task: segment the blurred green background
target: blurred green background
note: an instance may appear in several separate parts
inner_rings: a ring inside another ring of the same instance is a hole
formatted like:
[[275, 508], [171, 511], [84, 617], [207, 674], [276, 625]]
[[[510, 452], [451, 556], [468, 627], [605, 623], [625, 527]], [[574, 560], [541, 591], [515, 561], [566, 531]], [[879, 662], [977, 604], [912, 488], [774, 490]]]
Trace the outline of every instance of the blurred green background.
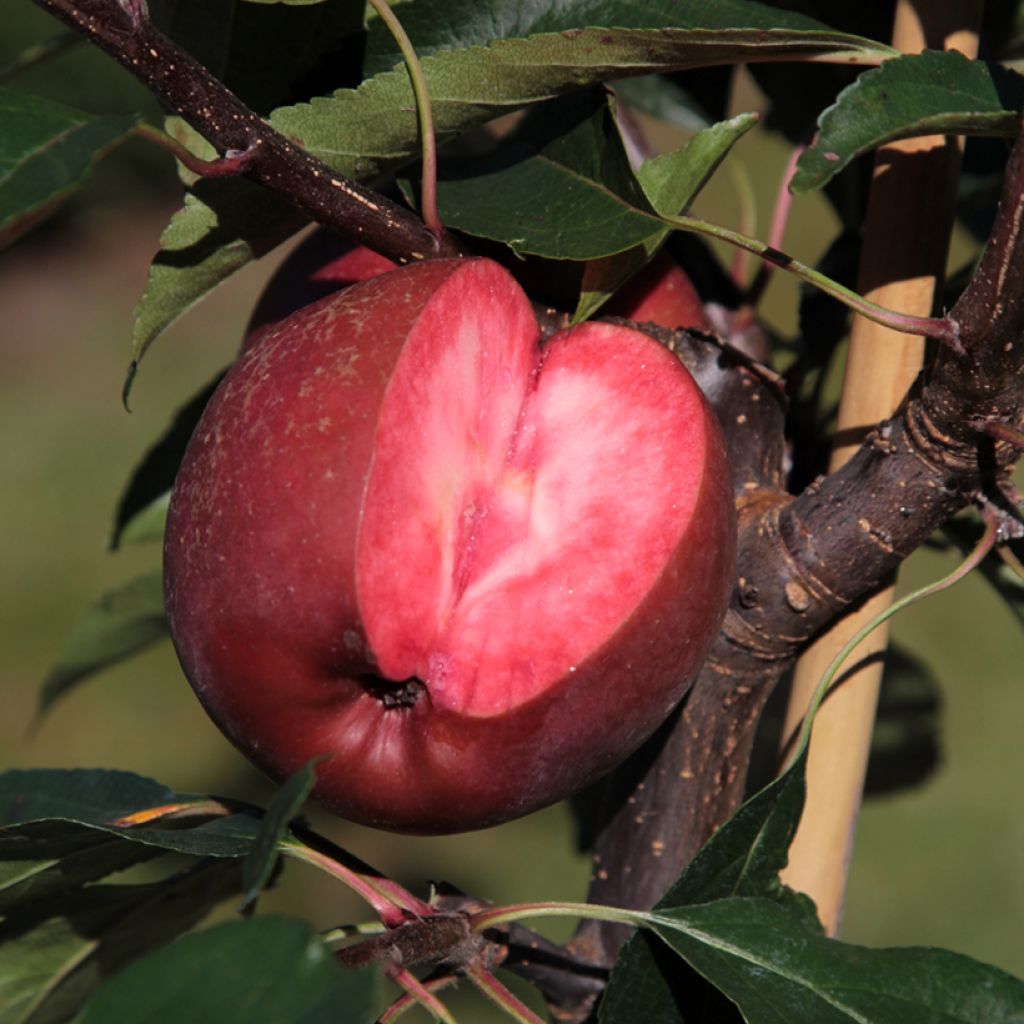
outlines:
[[[160, 553], [150, 546], [106, 551], [114, 505], [132, 468], [178, 406], [232, 359], [254, 299], [279, 257], [275, 255], [235, 277], [161, 339], [143, 362], [128, 415], [118, 396], [130, 355], [132, 314], [163, 224], [175, 207], [176, 188], [169, 160], [133, 141], [102, 166], [72, 207], [0, 257], [0, 569], [0, 680], [5, 706], [0, 721], [0, 768], [43, 766], [115, 767], [141, 772], [179, 790], [210, 792], [263, 802], [271, 787], [235, 753], [200, 710], [167, 643], [84, 685], [58, 704], [36, 732], [30, 731], [38, 687], [82, 608], [102, 590], [156, 564]], [[855, 847], [844, 938], [871, 945], [921, 944], [946, 946], [1024, 974], [1024, 817], [1018, 808], [1024, 751], [1019, 735], [1024, 718], [1024, 633], [983, 581], [971, 579], [896, 618], [896, 640], [930, 665], [943, 689], [942, 761], [938, 771], [919, 789], [866, 803]], [[378, 834], [310, 812], [316, 826], [363, 858], [424, 893], [427, 880], [443, 880], [498, 902], [584, 898], [587, 861], [573, 851], [570, 818], [560, 806], [503, 827], [464, 837], [422, 840]], [[19, 78], [16, 87], [69, 99], [86, 110], [136, 109], [149, 99], [107, 59], [82, 47], [52, 67]], [[324, 926], [365, 917], [360, 905], [307, 869], [291, 866], [262, 909], [285, 909]], [[740, 145], [739, 156], [755, 173], [762, 232], [788, 151], [776, 138], [758, 130]], [[822, 199], [798, 200], [786, 249], [808, 262], [816, 258], [836, 223]], [[6, 0], [0, 68], [23, 46], [52, 32], [49, 21], [25, 0]], [[739, 226], [728, 174], [722, 174], [702, 198], [699, 213], [727, 226]], [[764, 306], [771, 320], [782, 328], [794, 322], [798, 288], [777, 273]], [[946, 573], [954, 563], [945, 556], [923, 551], [908, 563], [900, 587], [915, 587]], [[547, 933], [564, 938], [570, 925], [556, 922]]]

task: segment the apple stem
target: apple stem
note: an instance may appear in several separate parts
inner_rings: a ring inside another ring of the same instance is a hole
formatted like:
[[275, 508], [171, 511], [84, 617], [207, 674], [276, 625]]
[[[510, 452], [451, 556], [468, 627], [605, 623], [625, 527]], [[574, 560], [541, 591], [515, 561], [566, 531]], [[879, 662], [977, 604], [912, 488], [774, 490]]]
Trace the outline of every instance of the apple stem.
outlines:
[[811, 698], [792, 752], [787, 761], [787, 766], [803, 753], [809, 745], [814, 719], [839, 670], [852, 652], [876, 629], [903, 609], [950, 587], [961, 580], [977, 567], [993, 548], [998, 534], [998, 519], [986, 509], [984, 514], [986, 524], [984, 533], [971, 553], [948, 575], [909, 594], [891, 604], [870, 620], [843, 645], [827, 668]]
[[203, 159], [197, 156], [178, 140], [151, 125], [144, 123], [137, 126], [134, 132], [136, 136], [154, 144], [171, 154], [189, 171], [201, 178], [213, 178], [240, 175], [247, 169], [253, 156], [258, 152], [258, 143], [252, 142], [243, 150], [228, 150], [224, 156], [210, 160]]
[[316, 849], [293, 836], [281, 841], [280, 848], [284, 854], [319, 868], [341, 881], [369, 904], [387, 927], [394, 927], [406, 921], [410, 915], [420, 917], [433, 915], [433, 909], [393, 881], [382, 877], [374, 877], [346, 866], [327, 853]]
[[501, 906], [478, 912], [470, 916], [470, 927], [475, 932], [481, 932], [499, 924], [539, 917], [563, 917], [586, 918], [636, 926], [647, 924], [654, 920], [654, 916], [646, 912], [596, 904], [552, 901], [548, 902], [534, 902]]
[[[422, 1003], [414, 994], [407, 992], [392, 1003], [380, 1016], [377, 1020], [377, 1024], [392, 1024], [407, 1011]], [[453, 974], [447, 974], [433, 978], [429, 978], [420, 982], [421, 987], [431, 994], [453, 984], [457, 981], [457, 976]]]
[[543, 1020], [535, 1014], [490, 972], [479, 967], [471, 965], [465, 969], [465, 974], [477, 987], [485, 995], [489, 998], [511, 1018], [521, 1024], [544, 1024]]
[[400, 49], [409, 76], [415, 99], [420, 129], [422, 160], [421, 201], [421, 215], [426, 226], [440, 242], [444, 239], [445, 231], [437, 206], [437, 169], [436, 142], [430, 97], [422, 65], [412, 43], [396, 15], [385, 0], [368, 0], [371, 6], [387, 27]]
[[677, 229], [716, 238], [746, 250], [804, 280], [866, 318], [898, 332], [931, 337], [949, 346], [959, 354], [963, 354], [958, 322], [949, 317], [925, 317], [903, 314], [878, 305], [862, 297], [855, 291], [840, 284], [827, 276], [766, 243], [731, 230], [693, 217], [661, 215], [661, 220]]
[[[432, 986], [419, 980], [408, 968], [398, 964], [392, 964], [384, 971], [388, 978], [404, 989], [407, 995], [398, 1001], [403, 1004], [399, 1012], [388, 1019], [392, 1020], [414, 1004], [420, 1004], [438, 1020], [448, 1024], [458, 1024], [449, 1010], [430, 989], [443, 987], [436, 984]], [[386, 1018], [380, 1017], [382, 1023]]]

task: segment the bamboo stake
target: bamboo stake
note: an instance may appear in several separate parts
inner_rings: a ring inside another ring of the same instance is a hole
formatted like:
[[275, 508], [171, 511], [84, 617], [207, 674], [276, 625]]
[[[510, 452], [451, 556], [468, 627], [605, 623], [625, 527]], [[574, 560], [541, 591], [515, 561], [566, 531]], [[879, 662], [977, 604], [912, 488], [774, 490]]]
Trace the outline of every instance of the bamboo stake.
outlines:
[[[818, 715], [809, 754], [807, 803], [782, 879], [814, 899], [827, 934], [838, 934], [889, 629], [883, 626], [860, 645]], [[899, 141], [878, 150], [869, 205], [858, 289], [875, 303], [923, 317], [931, 314], [942, 278], [952, 217], [953, 192], [962, 149], [955, 141], [934, 136]], [[855, 316], [830, 468], [834, 471], [849, 458], [872, 427], [893, 414], [922, 367], [924, 340], [902, 334]], [[976, 56], [982, 0], [897, 0], [892, 44], [908, 54], [927, 48], [956, 49], [970, 57]], [[788, 740], [798, 729], [812, 692], [831, 660], [858, 629], [893, 602], [891, 586], [845, 616], [804, 653], [797, 666], [783, 735]]]

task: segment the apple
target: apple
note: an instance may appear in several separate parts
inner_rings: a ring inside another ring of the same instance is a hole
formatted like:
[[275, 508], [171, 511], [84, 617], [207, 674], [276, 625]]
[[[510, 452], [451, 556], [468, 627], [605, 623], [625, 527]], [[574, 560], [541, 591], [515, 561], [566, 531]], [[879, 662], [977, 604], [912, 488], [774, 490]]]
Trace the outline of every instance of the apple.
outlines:
[[318, 757], [315, 797], [342, 817], [412, 834], [454, 832], [496, 824], [564, 798], [617, 765], [651, 734], [686, 692], [722, 619], [734, 572], [735, 524], [730, 470], [716, 418], [680, 361], [645, 334], [627, 326], [590, 323], [560, 332], [543, 344], [528, 297], [507, 271], [488, 259], [431, 261], [390, 271], [306, 306], [263, 332], [228, 373], [193, 434], [173, 491], [165, 536], [166, 606], [173, 640], [188, 679], [216, 723], [245, 754], [278, 780]]
[[364, 246], [354, 245], [339, 235], [323, 228], [317, 228], [307, 235], [288, 255], [277, 268], [258, 299], [247, 328], [245, 345], [250, 345], [256, 332], [283, 319], [298, 309], [318, 299], [397, 267], [396, 263]]
[[642, 323], [648, 322], [672, 329], [687, 328], [711, 332], [712, 325], [699, 294], [689, 277], [664, 249], [657, 255], [619, 290], [604, 306], [601, 312]]
[[[285, 259], [269, 280], [259, 299], [249, 322], [243, 347], [253, 344], [260, 331], [315, 300], [395, 268], [397, 264], [364, 246], [354, 245], [328, 229], [318, 228], [307, 235]], [[672, 329], [683, 327], [712, 332], [713, 325], [701, 297], [687, 274], [664, 248], [624, 286], [604, 307], [603, 313], [642, 323], [649, 322]], [[513, 269], [520, 281], [526, 278], [551, 281], [551, 261], [534, 261], [531, 265], [519, 260]], [[580, 264], [563, 263], [558, 265], [579, 268]]]

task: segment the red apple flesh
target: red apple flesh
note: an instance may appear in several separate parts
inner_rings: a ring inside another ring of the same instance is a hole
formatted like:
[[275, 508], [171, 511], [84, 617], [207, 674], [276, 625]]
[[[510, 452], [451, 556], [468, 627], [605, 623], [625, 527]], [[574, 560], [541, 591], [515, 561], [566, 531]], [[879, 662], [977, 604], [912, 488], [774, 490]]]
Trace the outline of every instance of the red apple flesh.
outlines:
[[528, 299], [509, 274], [490, 260], [430, 261], [383, 274], [304, 308], [265, 332], [228, 373], [195, 432], [175, 485], [165, 537], [166, 602], [172, 635], [187, 676], [216, 723], [243, 752], [279, 780], [319, 756], [315, 797], [345, 818], [402, 832], [442, 833], [494, 825], [565, 797], [616, 765], [650, 735], [686, 691], [722, 618], [734, 567], [735, 527], [730, 473], [715, 417], [678, 359], [638, 330], [590, 323], [559, 333], [543, 345]]

